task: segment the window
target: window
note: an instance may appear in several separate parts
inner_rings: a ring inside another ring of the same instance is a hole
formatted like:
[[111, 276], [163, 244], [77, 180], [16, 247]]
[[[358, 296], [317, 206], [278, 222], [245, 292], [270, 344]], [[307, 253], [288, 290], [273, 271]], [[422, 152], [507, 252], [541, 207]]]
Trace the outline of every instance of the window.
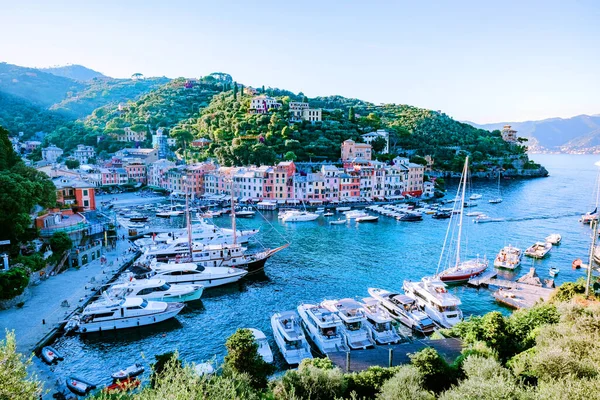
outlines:
[[85, 189], [83, 191], [83, 196], [88, 196], [88, 191], [89, 190]]
[[89, 201], [88, 200], [84, 200], [84, 207], [89, 207]]

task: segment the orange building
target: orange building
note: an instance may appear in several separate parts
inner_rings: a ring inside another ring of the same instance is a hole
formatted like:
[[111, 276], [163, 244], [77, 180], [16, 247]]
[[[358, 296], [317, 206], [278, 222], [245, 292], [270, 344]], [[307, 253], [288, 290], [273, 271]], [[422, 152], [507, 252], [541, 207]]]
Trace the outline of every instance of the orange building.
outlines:
[[95, 198], [95, 190], [93, 186], [87, 182], [77, 179], [65, 177], [60, 177], [52, 179], [56, 189], [57, 204], [76, 206], [83, 211], [91, 211], [96, 209]]

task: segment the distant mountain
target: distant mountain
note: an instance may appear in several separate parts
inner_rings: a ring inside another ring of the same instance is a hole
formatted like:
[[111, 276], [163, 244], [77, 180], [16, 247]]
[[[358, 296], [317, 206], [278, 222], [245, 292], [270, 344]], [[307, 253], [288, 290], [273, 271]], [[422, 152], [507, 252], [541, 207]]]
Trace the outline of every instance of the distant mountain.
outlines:
[[31, 68], [23, 67], [5, 63], [0, 63], [0, 91], [11, 94], [15, 96], [23, 98], [37, 105], [44, 107], [48, 107], [63, 100], [86, 86], [84, 83]]
[[514, 122], [502, 122], [487, 124], [478, 124], [470, 122], [465, 122], [478, 128], [489, 130], [501, 129], [505, 125], [510, 125], [518, 131], [518, 136], [529, 138], [529, 145], [532, 150], [543, 151], [584, 152], [594, 152], [600, 150], [600, 115], [580, 115], [568, 119], [558, 118], [554, 118], [536, 121]]
[[41, 68], [40, 70], [54, 75], [71, 79], [79, 81], [87, 81], [91, 80], [95, 78], [106, 78], [106, 76], [101, 73], [86, 67], [79, 65], [65, 65], [67, 66], [62, 66], [45, 68]]

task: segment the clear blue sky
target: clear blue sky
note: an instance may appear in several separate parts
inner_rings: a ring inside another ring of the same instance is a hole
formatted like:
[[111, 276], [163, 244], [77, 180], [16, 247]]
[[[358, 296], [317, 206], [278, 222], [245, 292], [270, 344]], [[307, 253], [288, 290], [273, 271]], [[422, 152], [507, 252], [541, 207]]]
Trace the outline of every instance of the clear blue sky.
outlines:
[[309, 96], [338, 94], [379, 103], [385, 102], [404, 103], [443, 111], [458, 119], [478, 122], [513, 121], [600, 113], [600, 1], [348, 1], [176, 1], [32, 1], [0, 0], [0, 60], [20, 65], [41, 67], [71, 63], [84, 65], [114, 77], [127, 77], [138, 71], [148, 76], [197, 77], [216, 71], [229, 72], [237, 81], [247, 85], [279, 87], [302, 92]]

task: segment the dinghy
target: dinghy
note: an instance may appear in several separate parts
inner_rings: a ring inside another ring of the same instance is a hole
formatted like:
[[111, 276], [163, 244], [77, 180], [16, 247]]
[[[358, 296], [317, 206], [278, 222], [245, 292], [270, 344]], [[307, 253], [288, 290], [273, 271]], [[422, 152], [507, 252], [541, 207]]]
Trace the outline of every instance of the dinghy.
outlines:
[[131, 390], [140, 386], [142, 382], [138, 378], [133, 377], [122, 380], [118, 380], [110, 385], [106, 386], [103, 390], [104, 393], [109, 394], [117, 393]]
[[80, 378], [71, 376], [67, 380], [66, 384], [70, 391], [77, 395], [81, 396], [85, 396], [92, 390], [96, 388], [96, 385], [86, 381]]
[[115, 380], [119, 380], [131, 378], [141, 375], [145, 370], [142, 364], [136, 363], [124, 369], [114, 373], [110, 376]]
[[47, 347], [42, 348], [40, 355], [41, 359], [48, 364], [58, 363], [58, 361], [60, 361], [64, 360], [64, 359], [61, 354], [57, 352], [54, 348], [50, 346], [45, 346]]

